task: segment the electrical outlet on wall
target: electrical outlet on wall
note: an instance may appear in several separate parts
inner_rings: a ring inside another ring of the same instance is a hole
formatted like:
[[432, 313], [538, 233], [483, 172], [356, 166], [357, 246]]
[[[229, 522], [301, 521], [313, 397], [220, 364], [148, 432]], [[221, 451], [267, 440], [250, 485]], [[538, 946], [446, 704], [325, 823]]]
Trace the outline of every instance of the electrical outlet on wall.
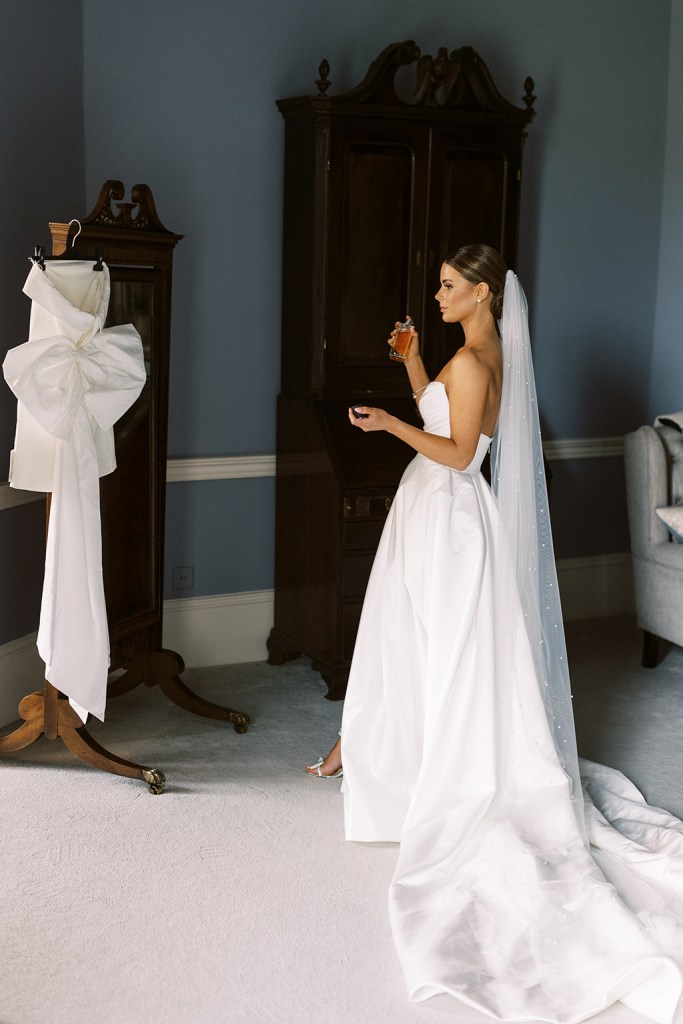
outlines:
[[172, 589], [177, 590], [191, 588], [194, 586], [194, 566], [180, 566], [172, 568]]

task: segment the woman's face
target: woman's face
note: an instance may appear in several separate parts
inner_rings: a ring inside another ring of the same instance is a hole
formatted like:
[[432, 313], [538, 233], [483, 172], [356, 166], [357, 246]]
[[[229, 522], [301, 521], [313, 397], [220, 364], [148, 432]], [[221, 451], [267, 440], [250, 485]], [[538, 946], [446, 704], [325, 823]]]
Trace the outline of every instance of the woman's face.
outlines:
[[477, 292], [478, 286], [470, 283], [457, 271], [445, 262], [441, 268], [440, 274], [441, 286], [435, 297], [439, 305], [443, 320], [448, 323], [459, 322], [468, 316], [473, 314], [477, 306]]

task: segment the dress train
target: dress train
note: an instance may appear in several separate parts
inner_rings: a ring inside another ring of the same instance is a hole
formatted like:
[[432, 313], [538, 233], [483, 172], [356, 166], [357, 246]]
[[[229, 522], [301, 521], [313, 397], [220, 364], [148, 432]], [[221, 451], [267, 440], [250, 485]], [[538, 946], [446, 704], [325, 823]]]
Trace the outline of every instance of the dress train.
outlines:
[[[499, 587], [501, 551], [496, 502], [479, 470], [491, 439], [482, 434], [473, 463], [460, 473], [419, 455], [408, 465], [387, 520], [366, 594], [344, 708], [342, 746], [345, 831], [349, 841], [399, 841], [400, 849], [388, 899], [392, 929], [410, 996], [417, 1002], [444, 992], [498, 1020], [575, 1024], [619, 1000], [661, 1024], [678, 1020], [683, 958], [683, 825], [665, 812], [650, 808], [620, 773], [583, 762], [586, 827], [548, 720], [522, 616]], [[431, 382], [419, 405], [428, 431], [449, 436], [449, 404], [442, 383]]]

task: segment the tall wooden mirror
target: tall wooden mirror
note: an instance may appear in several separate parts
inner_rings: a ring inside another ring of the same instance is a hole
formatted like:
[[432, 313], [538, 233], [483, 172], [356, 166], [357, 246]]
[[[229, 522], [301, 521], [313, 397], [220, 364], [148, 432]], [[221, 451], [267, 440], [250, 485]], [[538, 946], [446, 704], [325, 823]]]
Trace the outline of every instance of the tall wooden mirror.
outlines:
[[[205, 716], [233, 722], [238, 733], [246, 731], [250, 719], [246, 715], [212, 703], [195, 694], [179, 679], [184, 667], [180, 654], [163, 649], [163, 573], [172, 274], [174, 249], [183, 236], [167, 230], [160, 220], [150, 188], [143, 183], [132, 187], [130, 201], [124, 201], [125, 189], [121, 181], [109, 180], [103, 185], [93, 211], [82, 221], [77, 243], [79, 258], [95, 258], [100, 252], [110, 271], [111, 295], [106, 326], [131, 322], [141, 336], [148, 380], [138, 400], [115, 426], [117, 470], [101, 480], [101, 504], [104, 580], [111, 649], [111, 670], [126, 670], [108, 688], [112, 697], [141, 684], [159, 685], [165, 694], [186, 709]], [[67, 254], [75, 228], [51, 223], [54, 255]]]
[[[187, 687], [180, 676], [185, 667], [180, 654], [163, 648], [163, 570], [172, 266], [173, 250], [182, 237], [167, 230], [159, 220], [150, 189], [144, 184], [133, 186], [130, 202], [124, 202], [124, 185], [111, 179], [104, 184], [93, 212], [80, 223], [51, 223], [54, 257], [93, 259], [103, 257], [110, 271], [111, 293], [106, 326], [132, 323], [141, 335], [147, 379], [139, 398], [115, 426], [117, 471], [100, 479], [104, 585], [109, 629], [112, 671], [120, 670], [109, 683], [108, 697], [122, 694], [141, 684], [158, 687], [172, 700], [185, 709], [204, 716], [233, 723], [236, 732], [247, 732], [249, 716], [206, 700]], [[64, 694], [46, 680], [43, 692], [28, 694], [18, 706], [22, 724], [0, 739], [0, 757], [23, 749], [43, 735], [49, 740], [59, 739], [80, 758], [105, 771], [145, 781], [153, 793], [161, 793], [165, 780], [164, 773], [118, 756], [103, 748], [89, 733]], [[78, 249], [72, 248], [77, 234]]]

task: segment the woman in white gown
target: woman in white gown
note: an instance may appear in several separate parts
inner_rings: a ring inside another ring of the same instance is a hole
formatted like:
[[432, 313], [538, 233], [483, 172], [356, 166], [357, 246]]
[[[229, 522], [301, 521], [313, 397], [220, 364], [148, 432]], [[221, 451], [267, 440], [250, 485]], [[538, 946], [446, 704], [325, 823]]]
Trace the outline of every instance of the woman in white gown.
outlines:
[[[348, 417], [359, 430], [389, 430], [419, 453], [406, 469], [387, 520], [368, 586], [349, 679], [340, 743], [309, 771], [327, 777], [343, 773], [345, 828], [347, 840], [401, 842], [389, 896], [392, 929], [411, 998], [417, 1001], [445, 992], [498, 1020], [574, 1024], [619, 1000], [661, 1024], [680, 1020], [683, 913], [683, 825], [665, 812], [650, 808], [620, 773], [583, 763], [585, 797], [579, 778], [563, 632], [549, 522], [525, 303], [518, 281], [489, 246], [467, 246], [443, 263], [438, 301], [445, 323], [461, 322], [466, 342], [432, 382], [427, 378], [414, 331], [405, 363], [425, 426], [418, 430], [377, 408], [359, 407], [365, 418]], [[492, 441], [493, 495], [479, 471]]]

